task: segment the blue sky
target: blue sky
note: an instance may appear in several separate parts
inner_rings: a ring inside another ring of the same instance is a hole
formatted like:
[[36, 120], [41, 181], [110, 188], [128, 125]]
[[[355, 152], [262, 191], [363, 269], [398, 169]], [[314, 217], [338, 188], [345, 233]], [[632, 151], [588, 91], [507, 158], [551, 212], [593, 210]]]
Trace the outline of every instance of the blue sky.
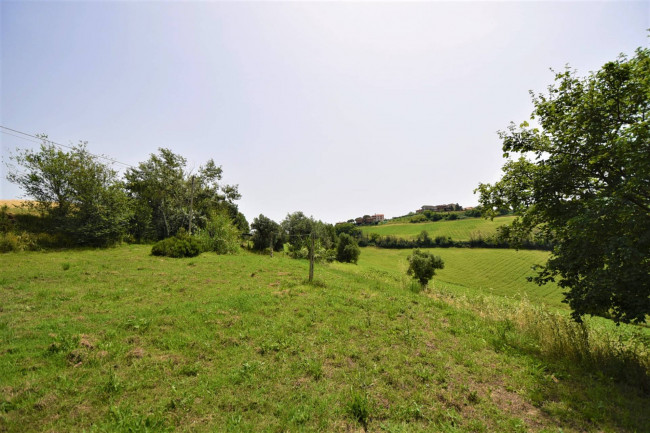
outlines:
[[[185, 156], [193, 168], [212, 158], [224, 168], [224, 182], [239, 185], [242, 196], [238, 206], [251, 222], [260, 212], [280, 222], [288, 213], [298, 210], [333, 223], [365, 214], [384, 213], [388, 217], [405, 214], [423, 205], [456, 202], [468, 207], [477, 203], [472, 191], [480, 183], [498, 180], [503, 159], [496, 131], [527, 119], [532, 108], [528, 91], [542, 92], [554, 79], [549, 67], [560, 71], [567, 63], [584, 74], [648, 42], [646, 29], [650, 28], [650, 2], [130, 2], [17, 2], [1, 1], [0, 125], [34, 134], [44, 133], [63, 144], [86, 140], [90, 150], [135, 166], [163, 146]], [[3, 162], [17, 149], [37, 145], [0, 133]], [[3, 164], [0, 199], [21, 198], [21, 190], [6, 181]]]

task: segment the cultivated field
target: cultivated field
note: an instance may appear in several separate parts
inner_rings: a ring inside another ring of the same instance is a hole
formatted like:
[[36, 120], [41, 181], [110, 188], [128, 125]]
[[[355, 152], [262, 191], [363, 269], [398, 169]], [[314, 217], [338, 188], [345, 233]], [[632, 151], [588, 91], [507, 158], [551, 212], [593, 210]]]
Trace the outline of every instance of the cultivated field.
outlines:
[[[205, 253], [193, 260], [150, 257], [150, 246], [129, 245], [113, 249], [0, 254], [0, 432], [54, 431], [123, 432], [191, 431], [196, 432], [235, 431], [432, 432], [636, 432], [648, 431], [647, 338], [634, 326], [613, 327], [590, 321], [585, 329], [570, 324], [565, 313], [539, 307], [532, 294], [527, 302], [489, 293], [516, 294], [527, 284], [512, 282], [544, 254], [493, 250], [436, 250], [448, 263], [431, 291], [417, 293], [403, 274], [406, 251], [363, 249], [359, 265], [340, 264], [316, 265], [316, 284], [305, 284], [308, 262], [243, 253], [233, 257]], [[557, 302], [557, 292], [539, 298]]]
[[434, 238], [438, 236], [450, 237], [456, 241], [468, 241], [472, 235], [477, 235], [480, 233], [484, 237], [495, 233], [497, 227], [511, 223], [514, 218], [513, 216], [502, 216], [492, 220], [480, 218], [471, 218], [449, 221], [442, 221], [419, 223], [386, 224], [374, 226], [367, 226], [363, 227], [364, 234], [377, 233], [382, 236], [386, 236], [390, 235], [398, 237], [411, 239], [416, 238], [424, 229], [428, 232], [430, 237]]
[[[446, 283], [465, 288], [476, 293], [493, 294], [519, 299], [526, 298], [558, 307], [564, 308], [562, 289], [553, 283], [541, 287], [527, 281], [526, 277], [536, 275], [531, 266], [535, 264], [543, 264], [549, 256], [549, 252], [531, 250], [450, 248], [435, 248], [425, 250], [442, 257], [445, 262], [445, 268], [438, 271], [433, 284]], [[408, 267], [407, 256], [411, 254], [411, 250], [365, 248], [359, 262], [359, 269], [371, 268], [393, 273], [400, 276], [404, 275]]]
[[20, 213], [28, 213], [29, 211], [23, 206], [31, 201], [26, 200], [0, 200], [0, 207], [7, 206], [8, 212], [13, 214]]

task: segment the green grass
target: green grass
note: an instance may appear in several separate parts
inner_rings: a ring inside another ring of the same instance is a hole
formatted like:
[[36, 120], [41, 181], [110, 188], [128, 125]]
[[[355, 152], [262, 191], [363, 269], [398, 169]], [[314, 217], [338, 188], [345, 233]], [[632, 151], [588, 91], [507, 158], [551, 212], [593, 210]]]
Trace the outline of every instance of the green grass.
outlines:
[[493, 220], [488, 220], [481, 218], [469, 218], [450, 221], [444, 221], [417, 223], [386, 224], [374, 226], [364, 226], [362, 229], [364, 234], [377, 233], [383, 236], [393, 236], [410, 239], [416, 238], [425, 229], [431, 238], [439, 236], [450, 237], [456, 241], [469, 241], [472, 234], [476, 235], [480, 233], [484, 237], [495, 233], [497, 227], [511, 223], [514, 218], [513, 216], [498, 217]]
[[[447, 248], [424, 249], [442, 257], [445, 262], [445, 268], [437, 271], [433, 284], [446, 283], [479, 293], [512, 297], [519, 299], [523, 297], [558, 307], [564, 307], [562, 291], [554, 282], [541, 287], [527, 281], [526, 277], [535, 275], [531, 265], [544, 263], [549, 256], [548, 252], [532, 250], [492, 249]], [[400, 276], [405, 274], [408, 267], [407, 256], [411, 254], [410, 250], [379, 249], [369, 247], [363, 249], [359, 261], [359, 269], [378, 270]]]
[[[56, 431], [119, 432], [172, 431], [212, 432], [217, 431], [270, 432], [294, 431], [477, 432], [516, 432], [647, 431], [650, 420], [647, 409], [648, 395], [635, 382], [578, 361], [552, 354], [552, 347], [519, 323], [523, 310], [537, 315], [537, 309], [500, 296], [455, 292], [453, 284], [418, 294], [410, 291], [400, 269], [403, 252], [363, 249], [359, 266], [347, 264], [316, 265], [316, 284], [305, 284], [309, 263], [286, 258], [251, 255], [225, 256], [206, 254], [191, 259], [152, 258], [149, 246], [126, 246], [108, 250], [84, 250], [44, 253], [9, 253], [0, 257], [0, 432]], [[449, 278], [462, 278], [463, 272], [454, 268], [469, 263], [447, 256]], [[612, 336], [626, 343], [634, 327], [611, 328]], [[543, 322], [561, 323], [562, 317], [544, 313]], [[594, 336], [589, 352], [601, 341]]]

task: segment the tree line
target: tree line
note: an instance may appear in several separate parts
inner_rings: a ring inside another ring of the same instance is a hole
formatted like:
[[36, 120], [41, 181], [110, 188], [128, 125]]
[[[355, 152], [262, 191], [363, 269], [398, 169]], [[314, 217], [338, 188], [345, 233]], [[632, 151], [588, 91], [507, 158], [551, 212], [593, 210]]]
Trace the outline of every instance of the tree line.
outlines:
[[[21, 187], [26, 195], [35, 199], [25, 204], [33, 212], [21, 215], [9, 215], [6, 209], [0, 212], [0, 229], [5, 235], [1, 242], [7, 245], [7, 233], [21, 228], [32, 234], [21, 237], [21, 241], [44, 247], [65, 247], [78, 246], [107, 247], [123, 241], [141, 243], [160, 242], [153, 247], [153, 254], [176, 256], [195, 255], [202, 251], [213, 251], [223, 254], [235, 252], [243, 239], [249, 237], [251, 228], [235, 202], [241, 198], [237, 185], [222, 184], [223, 169], [211, 159], [195, 170], [188, 170], [186, 158], [163, 147], [141, 163], [127, 169], [122, 177], [98, 156], [90, 153], [84, 141], [66, 150], [51, 144], [43, 134], [39, 150], [22, 150], [12, 156], [7, 178]], [[333, 226], [306, 216], [301, 211], [290, 214], [279, 224], [262, 215], [254, 219], [251, 249], [258, 251], [286, 249], [291, 257], [304, 258], [309, 255], [313, 236], [315, 260], [356, 262], [359, 255], [356, 239], [340, 234]], [[6, 245], [0, 249], [11, 250]]]
[[222, 168], [211, 159], [194, 172], [187, 169], [187, 159], [167, 149], [162, 149], [134, 167], [128, 168], [122, 177], [99, 157], [90, 153], [84, 141], [66, 151], [48, 142], [46, 136], [41, 136], [43, 141], [38, 150], [22, 150], [12, 156], [7, 178], [21, 187], [25, 194], [35, 200], [25, 203], [38, 218], [38, 223], [25, 217], [27, 227], [43, 232], [55, 238], [63, 246], [109, 246], [125, 240], [133, 242], [153, 242], [175, 235], [182, 229], [198, 232], [205, 230], [221, 215], [227, 216], [228, 222], [240, 232], [246, 232], [250, 229], [244, 215], [240, 213], [235, 202], [240, 198], [237, 186], [222, 184]]

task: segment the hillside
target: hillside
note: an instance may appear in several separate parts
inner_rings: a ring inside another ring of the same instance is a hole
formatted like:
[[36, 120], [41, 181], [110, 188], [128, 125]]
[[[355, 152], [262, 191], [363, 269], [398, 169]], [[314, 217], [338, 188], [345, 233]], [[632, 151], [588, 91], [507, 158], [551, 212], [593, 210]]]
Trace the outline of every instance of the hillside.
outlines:
[[469, 241], [472, 234], [476, 235], [479, 233], [483, 236], [487, 236], [495, 233], [497, 227], [511, 223], [514, 218], [513, 216], [498, 217], [493, 220], [488, 220], [481, 218], [470, 218], [447, 221], [442, 221], [419, 223], [409, 223], [387, 224], [372, 226], [364, 226], [362, 229], [364, 234], [377, 233], [384, 237], [388, 235], [410, 239], [416, 238], [425, 229], [431, 238], [439, 236], [450, 237], [455, 241]]
[[[462, 258], [452, 250], [445, 251], [447, 266], [435, 291], [414, 293], [402, 272], [404, 252], [364, 249], [358, 266], [346, 264], [317, 265], [315, 285], [304, 283], [309, 263], [277, 255], [273, 258], [245, 253], [233, 257], [205, 253], [191, 260], [150, 257], [148, 246], [133, 245], [104, 250], [74, 250], [44, 253], [2, 254], [0, 336], [0, 432], [59, 431], [191, 431], [276, 432], [281, 431], [392, 432], [521, 432], [644, 431], [650, 422], [644, 390], [648, 373], [638, 373], [648, 358], [632, 327], [603, 327], [587, 321], [588, 347], [580, 344], [582, 334], [565, 317], [531, 304], [461, 288], [484, 284], [480, 276], [491, 279], [494, 290], [514, 292], [518, 283], [508, 284], [532, 257], [523, 255], [521, 260], [499, 254]], [[489, 272], [491, 256], [498, 271], [510, 274], [500, 279]]]
[[[531, 265], [545, 263], [549, 253], [543, 251], [503, 249], [436, 248], [428, 250], [434, 254], [441, 256], [445, 262], [445, 268], [437, 272], [434, 284], [445, 283], [466, 288], [478, 293], [491, 294], [516, 298], [526, 298], [564, 309], [566, 305], [562, 303], [562, 290], [554, 282], [541, 287], [527, 281], [526, 277], [535, 275]], [[399, 276], [404, 275], [408, 267], [407, 258], [412, 250], [388, 250], [368, 247], [363, 249], [359, 262], [359, 268], [376, 269]]]

